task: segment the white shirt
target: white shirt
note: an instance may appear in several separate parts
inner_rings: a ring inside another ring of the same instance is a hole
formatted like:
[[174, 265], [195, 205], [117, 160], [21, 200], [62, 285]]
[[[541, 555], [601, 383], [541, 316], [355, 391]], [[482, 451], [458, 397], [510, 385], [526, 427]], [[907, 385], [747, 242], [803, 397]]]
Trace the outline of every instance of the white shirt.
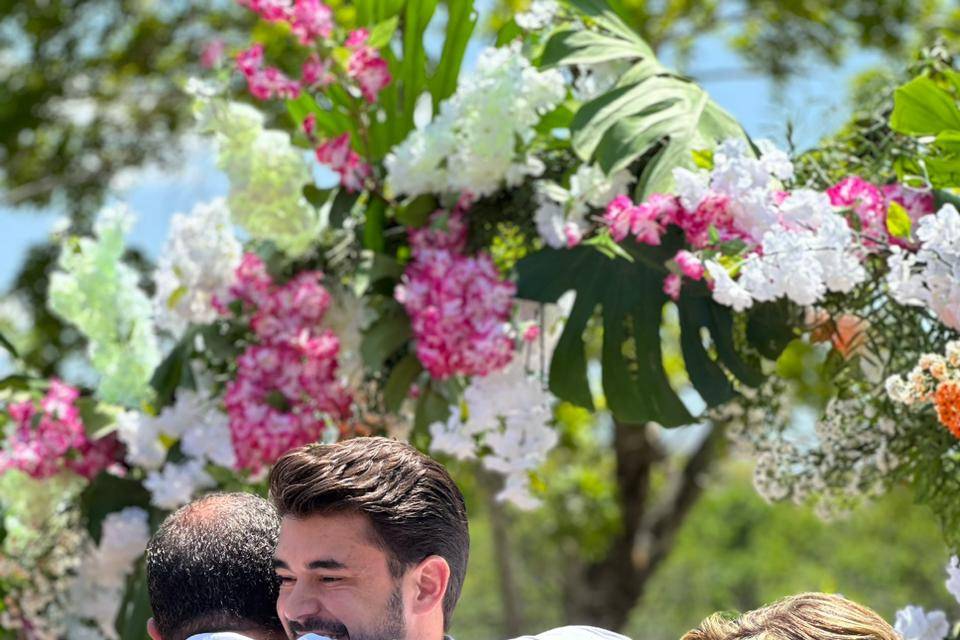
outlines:
[[546, 631], [536, 635], [527, 635], [518, 637], [512, 640], [631, 640], [625, 636], [601, 628], [586, 626], [565, 626]]

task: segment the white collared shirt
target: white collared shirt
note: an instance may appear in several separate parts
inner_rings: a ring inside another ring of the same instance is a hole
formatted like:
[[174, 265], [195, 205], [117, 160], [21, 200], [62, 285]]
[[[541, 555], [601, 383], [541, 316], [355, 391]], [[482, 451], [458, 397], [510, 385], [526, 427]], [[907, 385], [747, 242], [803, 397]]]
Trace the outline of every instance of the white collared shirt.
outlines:
[[253, 640], [249, 637], [235, 632], [215, 632], [211, 633], [202, 633], [193, 635], [187, 638], [187, 640]]
[[518, 637], [512, 640], [631, 640], [625, 636], [601, 628], [586, 626], [565, 626], [546, 631], [536, 635], [527, 635]]

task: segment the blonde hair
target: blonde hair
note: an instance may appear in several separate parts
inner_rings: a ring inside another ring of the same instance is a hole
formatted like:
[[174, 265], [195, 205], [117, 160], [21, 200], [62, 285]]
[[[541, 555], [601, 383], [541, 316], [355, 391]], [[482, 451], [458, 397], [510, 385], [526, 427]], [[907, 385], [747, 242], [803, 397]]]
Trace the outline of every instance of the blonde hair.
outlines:
[[705, 619], [699, 627], [686, 633], [681, 640], [902, 640], [892, 627], [876, 613], [868, 608], [837, 595], [818, 593], [803, 593], [784, 598], [774, 603], [735, 617], [719, 613], [714, 614]]

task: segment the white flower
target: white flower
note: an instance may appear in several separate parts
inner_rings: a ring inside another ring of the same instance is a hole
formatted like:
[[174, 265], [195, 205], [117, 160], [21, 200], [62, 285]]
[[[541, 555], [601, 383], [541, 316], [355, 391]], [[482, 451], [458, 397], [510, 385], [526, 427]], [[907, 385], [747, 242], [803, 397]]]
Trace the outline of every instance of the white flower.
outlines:
[[464, 402], [468, 417], [463, 421], [460, 411], [455, 411], [446, 423], [435, 423], [430, 426], [431, 440], [431, 451], [447, 453], [461, 459], [481, 458], [484, 467], [505, 476], [505, 487], [497, 499], [510, 501], [520, 508], [531, 508], [537, 504], [529, 492], [529, 473], [543, 464], [557, 441], [556, 431], [549, 425], [552, 420], [551, 396], [544, 391], [540, 382], [528, 376], [522, 364], [516, 361], [504, 370], [484, 377], [474, 378], [464, 393]]
[[564, 210], [563, 206], [545, 194], [538, 190], [536, 197], [537, 209], [534, 215], [534, 220], [538, 234], [548, 246], [559, 249], [567, 246], [567, 242], [564, 229], [566, 223]]
[[209, 461], [214, 464], [227, 468], [233, 468], [236, 463], [236, 458], [227, 416], [221, 412], [211, 408], [204, 414], [203, 419], [189, 426], [183, 434], [181, 441], [181, 447], [184, 454], [190, 457]]
[[118, 439], [126, 446], [126, 460], [129, 464], [147, 469], [157, 469], [164, 463], [167, 451], [160, 439], [160, 434], [152, 418], [136, 411], [126, 411], [117, 416], [116, 422]]
[[960, 603], [960, 560], [955, 554], [950, 560], [946, 567], [948, 578], [945, 584], [947, 589], [955, 598]]
[[732, 307], [735, 311], [739, 312], [751, 307], [753, 303], [753, 299], [750, 293], [743, 287], [731, 278], [726, 269], [715, 261], [707, 260], [704, 264], [714, 284], [713, 297], [719, 304]]
[[108, 515], [103, 522], [99, 550], [102, 556], [109, 559], [109, 564], [116, 568], [124, 567], [128, 570], [134, 561], [144, 552], [150, 536], [147, 513], [143, 509], [136, 507], [127, 507], [120, 511]]
[[927, 613], [922, 607], [910, 605], [897, 612], [896, 617], [895, 630], [906, 640], [942, 640], [947, 634], [949, 630], [949, 625], [944, 612], [938, 610]]
[[600, 63], [575, 65], [575, 78], [573, 86], [573, 97], [580, 102], [586, 102], [598, 97], [613, 88], [629, 67], [629, 63], [623, 60], [615, 60]]
[[528, 10], [524, 12], [516, 13], [515, 20], [519, 28], [529, 31], [534, 31], [542, 29], [549, 25], [554, 19], [559, 10], [559, 6], [556, 0], [534, 0]]
[[695, 210], [708, 194], [710, 189], [710, 174], [703, 170], [693, 171], [679, 166], [672, 171], [675, 184], [675, 190], [684, 208], [691, 211]]
[[189, 323], [201, 324], [213, 322], [218, 315], [212, 303], [214, 296], [224, 297], [234, 280], [234, 271], [241, 258], [242, 248], [233, 233], [229, 210], [224, 199], [218, 198], [209, 203], [198, 204], [188, 216], [177, 214], [173, 216], [170, 232], [160, 256], [154, 276], [156, 287], [154, 303], [158, 325], [177, 335], [181, 334]]
[[149, 472], [143, 486], [151, 493], [151, 504], [161, 509], [172, 510], [189, 502], [198, 491], [215, 486], [215, 482], [204, 470], [204, 461], [197, 459], [190, 459], [183, 463], [168, 463], [159, 471], [153, 471]]
[[425, 193], [470, 193], [479, 198], [494, 193], [505, 184], [514, 186], [528, 175], [540, 175], [543, 165], [517, 146], [518, 139], [524, 146], [533, 138], [535, 126], [543, 114], [552, 109], [564, 98], [566, 91], [564, 78], [558, 70], [539, 71], [521, 54], [519, 43], [499, 49], [490, 48], [481, 53], [474, 73], [462, 79], [456, 93], [441, 104], [439, 113], [429, 125], [415, 130], [386, 156], [387, 181], [394, 192], [413, 196]]

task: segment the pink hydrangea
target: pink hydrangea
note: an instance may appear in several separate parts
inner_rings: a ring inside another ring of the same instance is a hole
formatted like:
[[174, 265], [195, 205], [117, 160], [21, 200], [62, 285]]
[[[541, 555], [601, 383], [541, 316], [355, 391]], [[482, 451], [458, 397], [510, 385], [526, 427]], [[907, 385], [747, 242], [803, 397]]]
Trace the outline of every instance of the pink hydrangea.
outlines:
[[691, 252], [684, 250], [680, 250], [673, 259], [680, 269], [683, 275], [693, 280], [698, 281], [702, 279], [705, 272], [705, 267], [699, 258]]
[[237, 0], [239, 5], [247, 8], [261, 16], [264, 19], [271, 22], [289, 21], [291, 17], [293, 9], [293, 4], [292, 0]]
[[672, 273], [667, 275], [665, 279], [664, 278], [663, 290], [671, 299], [675, 301], [679, 300], [682, 283], [681, 277], [677, 274]]
[[253, 254], [246, 254], [238, 268], [236, 282], [230, 291], [233, 296], [253, 308], [250, 323], [258, 342], [248, 347], [237, 360], [237, 376], [226, 386], [225, 401], [238, 467], [255, 472], [274, 461], [288, 449], [317, 440], [323, 433], [328, 418], [338, 422], [345, 420], [350, 416], [352, 398], [337, 377], [339, 341], [331, 331], [321, 329], [320, 324], [330, 304], [330, 295], [321, 285], [322, 273], [302, 272], [283, 285], [276, 285], [269, 276], [261, 260]]
[[[508, 329], [516, 289], [514, 284], [503, 280], [490, 257], [482, 253], [475, 256], [462, 254], [466, 233], [465, 224], [458, 212], [447, 217], [444, 212], [436, 212], [427, 229], [411, 232], [410, 237], [413, 256], [395, 293], [396, 299], [403, 304], [411, 319], [418, 358], [433, 378], [442, 380], [454, 375], [483, 376], [500, 369], [508, 364], [513, 357], [514, 345]], [[448, 222], [445, 233], [439, 229], [445, 216]]]
[[90, 480], [121, 458], [122, 448], [115, 436], [111, 435], [95, 440], [88, 438], [76, 403], [80, 393], [74, 388], [54, 378], [38, 406], [31, 400], [11, 404], [6, 408], [15, 426], [4, 451], [0, 451], [0, 474], [12, 469], [17, 469], [37, 479], [45, 479], [67, 470]]
[[372, 175], [371, 167], [361, 160], [360, 156], [351, 148], [349, 134], [345, 133], [338, 137], [327, 141], [316, 148], [316, 154], [317, 160], [339, 174], [341, 185], [351, 192], [363, 189], [365, 180]]
[[619, 196], [609, 203], [604, 219], [611, 231], [613, 238], [619, 242], [629, 235], [635, 236], [638, 242], [650, 245], [659, 245], [666, 223], [671, 220], [675, 209], [679, 208], [679, 204], [676, 198], [656, 194], [642, 204], [635, 206], [628, 196], [624, 195]]
[[871, 183], [856, 176], [851, 176], [844, 179], [826, 191], [832, 205], [851, 209], [860, 221], [861, 232], [865, 246], [873, 246], [887, 239], [886, 220], [886, 200], [880, 189]]
[[364, 97], [371, 103], [376, 101], [379, 93], [391, 82], [392, 78], [386, 61], [382, 58], [377, 50], [367, 45], [369, 34], [365, 29], [359, 29], [351, 32], [344, 45], [352, 50], [347, 66], [347, 74], [356, 81]]

